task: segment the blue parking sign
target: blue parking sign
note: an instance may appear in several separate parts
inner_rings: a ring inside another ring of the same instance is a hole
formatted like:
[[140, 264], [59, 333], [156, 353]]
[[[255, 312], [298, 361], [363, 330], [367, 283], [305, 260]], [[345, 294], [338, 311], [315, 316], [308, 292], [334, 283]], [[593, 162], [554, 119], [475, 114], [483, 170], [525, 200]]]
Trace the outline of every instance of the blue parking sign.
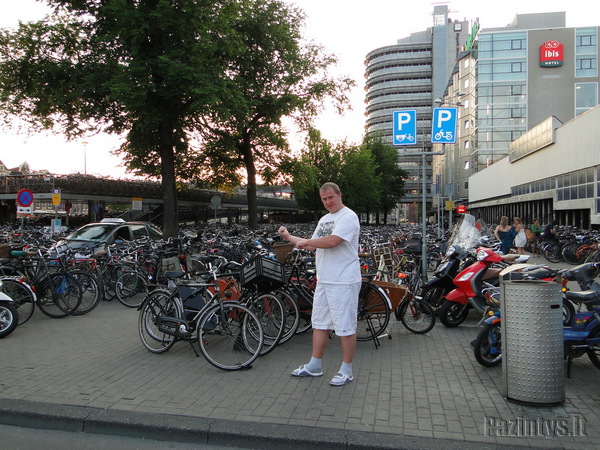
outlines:
[[415, 145], [417, 140], [416, 135], [417, 137], [416, 128], [417, 126], [416, 121], [416, 110], [405, 110], [401, 111], [393, 111], [393, 145]]
[[434, 108], [433, 111], [431, 137], [431, 143], [456, 143], [457, 113], [457, 108], [453, 107], [449, 108]]

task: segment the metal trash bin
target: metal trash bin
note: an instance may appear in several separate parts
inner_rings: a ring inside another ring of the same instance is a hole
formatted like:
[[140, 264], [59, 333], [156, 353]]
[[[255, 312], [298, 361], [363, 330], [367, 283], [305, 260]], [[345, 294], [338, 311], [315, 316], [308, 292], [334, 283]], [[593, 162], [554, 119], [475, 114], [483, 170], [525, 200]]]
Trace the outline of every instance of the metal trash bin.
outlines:
[[501, 282], [501, 302], [502, 320], [501, 324], [502, 342], [502, 366], [504, 395], [509, 400], [531, 404], [557, 404], [565, 401], [565, 386], [561, 288], [559, 283], [537, 280], [513, 280]]

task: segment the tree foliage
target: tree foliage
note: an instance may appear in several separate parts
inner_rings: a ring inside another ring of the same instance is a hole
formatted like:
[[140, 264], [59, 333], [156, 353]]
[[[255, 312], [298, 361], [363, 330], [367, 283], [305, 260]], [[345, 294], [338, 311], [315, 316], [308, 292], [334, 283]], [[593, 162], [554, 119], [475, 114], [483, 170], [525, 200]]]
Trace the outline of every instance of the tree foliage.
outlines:
[[350, 146], [345, 143], [334, 145], [322, 138], [319, 131], [312, 129], [309, 133], [305, 148], [298, 157], [287, 156], [280, 167], [280, 171], [289, 175], [289, 181], [294, 191], [298, 204], [309, 211], [317, 212], [323, 209], [318, 193], [319, 187], [325, 182], [334, 180], [342, 190], [345, 204], [358, 213], [387, 212], [402, 196], [405, 173], [397, 164], [397, 151], [379, 139], [367, 139], [359, 146]]
[[336, 62], [335, 58], [325, 53], [321, 47], [303, 41], [301, 33], [304, 17], [300, 10], [279, 1], [255, 0], [245, 0], [241, 3], [241, 13], [231, 27], [243, 50], [235, 60], [230, 61], [227, 70], [228, 92], [215, 107], [206, 110], [198, 116], [199, 126], [204, 143], [203, 154], [199, 160], [206, 166], [217, 170], [234, 172], [243, 167], [246, 177], [250, 228], [256, 226], [256, 176], [273, 179], [273, 169], [279, 165], [282, 156], [289, 151], [286, 135], [287, 131], [281, 120], [286, 117], [292, 118], [305, 130], [321, 108], [326, 98], [332, 99], [341, 109], [348, 102], [344, 92], [354, 83], [347, 79], [332, 79], [327, 74], [327, 69]]
[[75, 138], [87, 131], [115, 133], [125, 137], [122, 149], [129, 169], [135, 173], [161, 177], [165, 210], [164, 231], [167, 236], [176, 235], [177, 218], [176, 174], [188, 149], [188, 134], [193, 130], [195, 117], [218, 101], [224, 85], [225, 64], [238, 54], [238, 42], [230, 36], [229, 25], [236, 14], [234, 1], [158, 0], [88, 0], [54, 0], [47, 2], [55, 7], [55, 14], [37, 23], [23, 24], [15, 31], [3, 30], [0, 39], [0, 107], [5, 114], [19, 117], [33, 127], [51, 129]]
[[47, 0], [55, 9], [55, 14], [37, 23], [23, 24], [16, 30], [2, 30], [0, 34], [0, 108], [5, 118], [16, 116], [34, 128], [52, 129], [73, 138], [88, 132], [107, 132], [123, 136], [124, 142], [120, 150], [130, 171], [136, 174], [162, 178], [165, 235], [174, 236], [177, 231], [177, 179], [209, 179], [212, 186], [232, 186], [243, 178], [240, 168], [246, 169], [251, 227], [256, 220], [256, 174], [267, 167], [274, 167], [279, 151], [287, 149], [282, 117], [294, 116], [306, 125], [328, 95], [344, 103], [344, 91], [350, 82], [329, 79], [324, 72], [335, 60], [316, 46], [302, 43], [300, 32], [303, 18], [299, 11], [277, 1], [247, 0]]
[[387, 213], [399, 202], [404, 194], [404, 180], [408, 177], [408, 173], [398, 165], [398, 151], [388, 144], [386, 144], [380, 136], [367, 136], [363, 142], [362, 147], [369, 150], [377, 164], [375, 172], [380, 181], [380, 191], [377, 202], [374, 203], [370, 211], [383, 212], [384, 222], [387, 217]]

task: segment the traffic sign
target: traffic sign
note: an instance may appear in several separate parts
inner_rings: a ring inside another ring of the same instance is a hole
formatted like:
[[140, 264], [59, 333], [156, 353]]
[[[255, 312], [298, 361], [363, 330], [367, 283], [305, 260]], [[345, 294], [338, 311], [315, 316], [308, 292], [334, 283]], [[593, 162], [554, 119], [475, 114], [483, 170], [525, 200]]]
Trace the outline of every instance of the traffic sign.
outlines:
[[19, 206], [26, 207], [30, 206], [33, 202], [33, 194], [30, 190], [26, 189], [21, 189], [17, 194], [16, 200]]
[[17, 206], [17, 214], [32, 214], [33, 212], [33, 208], [30, 206]]
[[53, 206], [59, 206], [61, 203], [61, 194], [60, 190], [54, 190], [52, 194], [52, 202]]
[[211, 198], [211, 204], [214, 210], [219, 209], [219, 208], [221, 204], [221, 197], [218, 195], [213, 195]]
[[434, 108], [432, 120], [431, 141], [433, 143], [456, 143], [457, 113], [457, 108], [453, 107], [447, 108]]
[[452, 211], [454, 209], [454, 205], [455, 205], [454, 201], [446, 201], [445, 204], [445, 210], [448, 211]]
[[467, 208], [466, 205], [462, 204], [458, 204], [456, 208], [456, 212], [459, 213], [463, 214], [467, 212]]
[[417, 135], [416, 110], [405, 110], [401, 111], [393, 111], [393, 145], [416, 145]]

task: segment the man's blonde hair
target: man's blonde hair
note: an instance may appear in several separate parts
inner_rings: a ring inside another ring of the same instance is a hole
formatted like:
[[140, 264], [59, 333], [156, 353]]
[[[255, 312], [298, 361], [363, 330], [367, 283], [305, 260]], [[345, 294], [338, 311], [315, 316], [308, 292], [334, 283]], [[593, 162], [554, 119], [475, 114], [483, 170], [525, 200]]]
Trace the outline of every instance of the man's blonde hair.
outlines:
[[332, 189], [333, 190], [335, 194], [340, 195], [341, 191], [339, 187], [336, 183], [330, 182], [326, 182], [320, 187], [319, 191], [322, 192]]

